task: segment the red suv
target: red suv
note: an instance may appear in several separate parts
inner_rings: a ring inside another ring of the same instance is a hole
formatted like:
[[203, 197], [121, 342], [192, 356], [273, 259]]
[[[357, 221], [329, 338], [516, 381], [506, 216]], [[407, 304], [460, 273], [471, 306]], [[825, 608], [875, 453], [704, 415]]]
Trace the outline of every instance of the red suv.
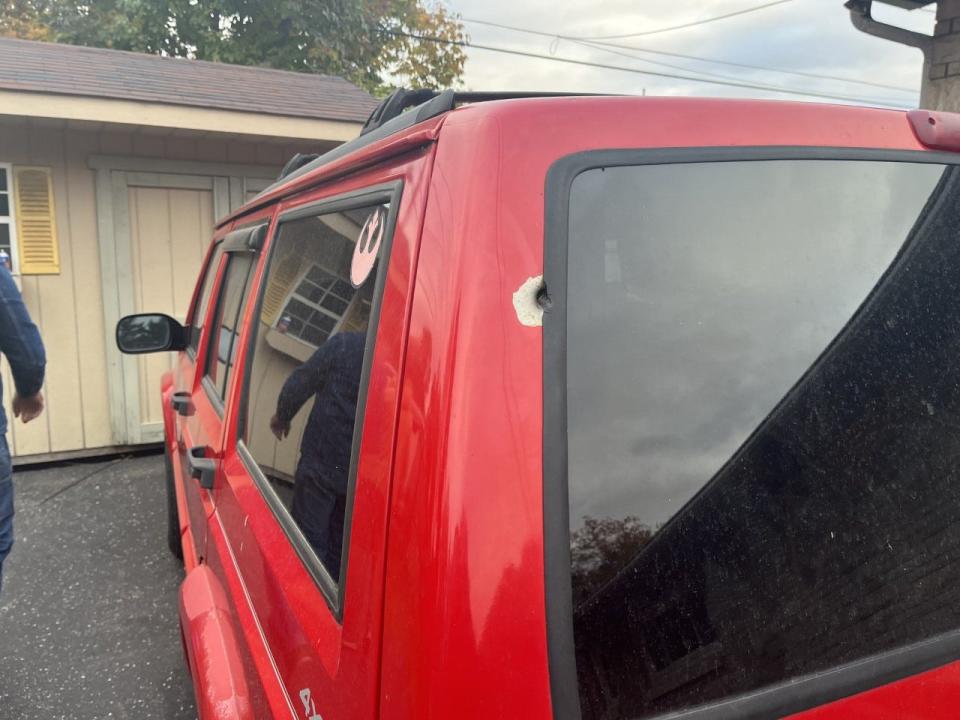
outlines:
[[164, 315], [137, 315], [120, 321], [116, 338], [124, 352], [180, 351], [163, 385], [172, 547], [185, 561], [180, 620], [201, 718], [610, 720], [659, 717], [948, 718], [960, 707], [960, 159], [960, 118], [943, 114], [772, 102], [663, 98], [488, 96], [396, 93], [375, 112], [360, 138], [315, 159], [297, 157], [277, 183], [217, 226], [185, 328]]

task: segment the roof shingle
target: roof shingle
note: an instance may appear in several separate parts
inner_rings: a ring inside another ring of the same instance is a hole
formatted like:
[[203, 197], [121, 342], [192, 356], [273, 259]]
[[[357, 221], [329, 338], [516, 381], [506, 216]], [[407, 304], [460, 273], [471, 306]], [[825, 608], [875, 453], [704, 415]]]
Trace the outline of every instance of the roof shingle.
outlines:
[[0, 38], [0, 89], [130, 100], [308, 118], [360, 122], [365, 120], [377, 103], [371, 95], [340, 77], [156, 56], [129, 52], [6, 38]]

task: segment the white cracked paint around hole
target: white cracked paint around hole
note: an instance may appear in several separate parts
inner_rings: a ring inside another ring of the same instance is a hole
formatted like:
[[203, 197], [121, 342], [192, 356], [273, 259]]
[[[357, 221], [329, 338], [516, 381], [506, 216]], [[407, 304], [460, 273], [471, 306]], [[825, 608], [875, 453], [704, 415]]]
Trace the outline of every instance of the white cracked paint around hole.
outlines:
[[537, 301], [537, 295], [544, 285], [543, 275], [529, 277], [513, 294], [513, 303], [519, 320], [522, 325], [530, 327], [541, 327], [543, 323], [543, 310]]

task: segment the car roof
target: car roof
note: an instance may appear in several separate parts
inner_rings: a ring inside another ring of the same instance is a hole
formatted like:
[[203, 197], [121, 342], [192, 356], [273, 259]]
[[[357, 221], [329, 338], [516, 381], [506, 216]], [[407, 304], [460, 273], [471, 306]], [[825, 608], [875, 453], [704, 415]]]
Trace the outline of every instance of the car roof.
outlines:
[[[503, 94], [473, 93], [458, 94], [447, 90], [420, 104], [396, 113], [371, 127], [369, 120], [360, 136], [337, 147], [281, 177], [257, 196], [218, 222], [221, 227], [254, 211], [317, 184], [374, 164], [436, 140], [445, 122], [459, 124], [460, 116], [468, 113], [471, 120], [496, 119], [506, 126], [517, 124], [527, 127], [538, 124], [545, 129], [561, 115], [573, 114], [582, 118], [586, 131], [590, 118], [623, 117], [625, 111], [642, 109], [652, 117], [667, 109], [681, 109], [704, 126], [736, 122], [736, 118], [751, 114], [768, 115], [772, 118], [788, 117], [793, 113], [801, 113], [809, 123], [813, 119], [829, 131], [831, 127], [846, 138], [834, 144], [852, 147], [858, 145], [857, 137], [851, 134], [851, 127], [862, 127], [864, 135], [859, 147], [869, 147], [878, 143], [879, 135], [887, 135], [881, 146], [921, 149], [904, 111], [859, 106], [772, 100], [638, 96], [559, 96], [555, 93], [538, 94], [530, 93]], [[891, 117], [897, 117], [900, 122], [890, 123]]]

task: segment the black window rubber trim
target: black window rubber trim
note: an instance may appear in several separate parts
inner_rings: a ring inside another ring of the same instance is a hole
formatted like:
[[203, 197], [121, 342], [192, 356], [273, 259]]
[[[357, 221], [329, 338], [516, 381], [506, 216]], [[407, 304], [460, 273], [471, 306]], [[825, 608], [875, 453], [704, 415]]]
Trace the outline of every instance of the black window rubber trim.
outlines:
[[[215, 281], [216, 274], [211, 279], [208, 274], [214, 263], [219, 264], [222, 258], [222, 239], [215, 239], [213, 243], [201, 272], [199, 292], [192, 302], [185, 325], [190, 333], [190, 343], [185, 350], [195, 363], [198, 347], [192, 346], [195, 340], [193, 331], [199, 304], [202, 300], [208, 279]], [[201, 329], [206, 319], [204, 317], [201, 321]], [[217, 257], [218, 250], [221, 254]]]
[[[357, 471], [370, 376], [385, 284], [404, 184], [401, 179], [325, 198], [292, 208], [279, 214], [273, 226], [273, 237], [262, 276], [261, 287], [257, 289], [256, 303], [243, 365], [242, 389], [235, 428], [236, 447], [248, 471], [307, 571], [316, 583], [336, 621], [342, 624]], [[244, 441], [247, 408], [254, 354], [252, 350], [256, 347], [259, 315], [262, 311], [263, 296], [275, 253], [276, 241], [285, 222], [367, 207], [383, 203], [390, 203], [385, 232], [378, 261], [362, 367], [348, 478], [340, 577], [334, 579], [321, 562], [260, 469]]]
[[[806, 146], [713, 147], [591, 150], [564, 156], [550, 166], [545, 180], [544, 283], [548, 300], [543, 319], [543, 487], [545, 602], [551, 699], [554, 720], [581, 720], [572, 616], [567, 468], [566, 327], [570, 192], [575, 178], [584, 171], [607, 167], [740, 161], [826, 160], [960, 164], [960, 155], [947, 152]], [[766, 720], [800, 712], [908, 677], [960, 659], [960, 629], [814, 674], [799, 677], [783, 683], [684, 710], [651, 716], [651, 720]]]
[[[258, 258], [254, 255], [244, 278], [240, 301], [234, 321], [234, 329], [227, 355], [228, 360], [224, 365], [224, 385], [222, 394], [209, 373], [212, 353], [217, 351], [218, 355], [214, 362], [219, 362], [219, 336], [220, 327], [216, 329], [216, 336], [208, 342], [203, 375], [201, 384], [205, 390], [212, 406], [222, 422], [225, 416], [226, 400], [230, 379], [236, 367], [236, 363], [228, 362], [233, 355], [233, 348], [239, 337], [238, 328], [252, 289], [250, 285], [258, 264]], [[232, 264], [232, 256], [226, 254], [241, 252], [257, 252], [246, 248], [230, 250], [225, 247], [223, 253], [229, 257], [224, 271], [214, 309], [214, 318], [218, 316], [222, 303], [227, 299], [224, 295]], [[211, 347], [210, 343], [216, 341], [218, 343], [216, 348]], [[215, 331], [211, 325], [210, 332]]]

